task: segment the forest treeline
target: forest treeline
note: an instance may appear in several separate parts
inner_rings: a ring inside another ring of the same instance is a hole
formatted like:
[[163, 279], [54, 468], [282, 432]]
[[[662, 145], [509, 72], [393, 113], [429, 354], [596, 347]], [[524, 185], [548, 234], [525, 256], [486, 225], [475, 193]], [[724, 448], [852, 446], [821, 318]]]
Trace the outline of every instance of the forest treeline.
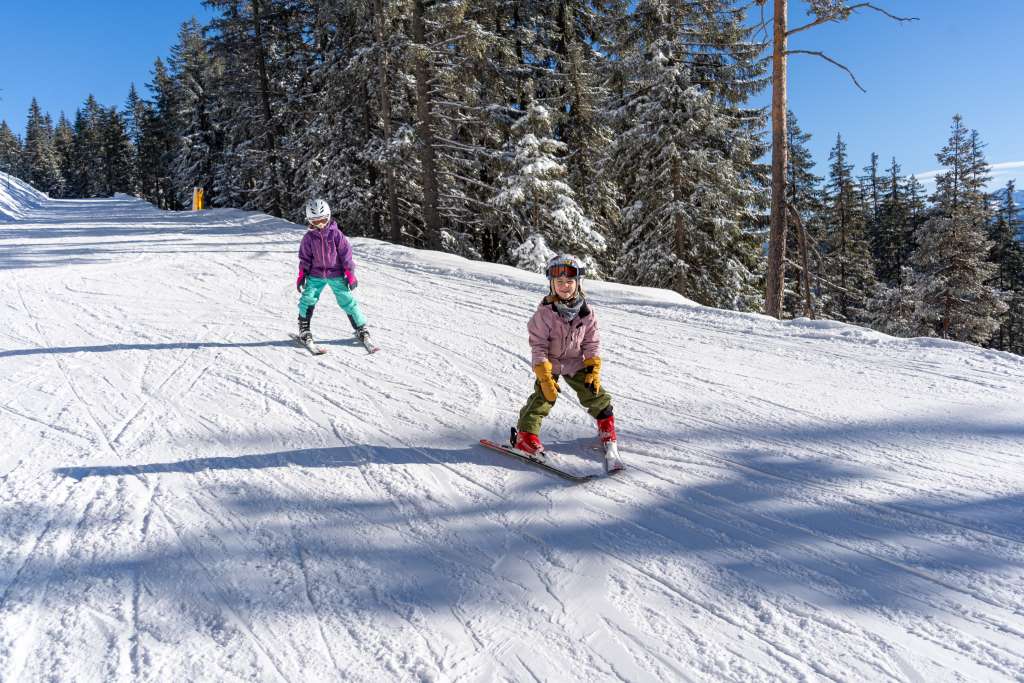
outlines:
[[[194, 187], [203, 187], [208, 205], [258, 210], [297, 221], [308, 196], [326, 196], [346, 232], [537, 270], [554, 251], [572, 251], [587, 262], [594, 277], [671, 289], [702, 304], [737, 310], [763, 309], [767, 211], [766, 112], [751, 101], [767, 85], [764, 35], [747, 18], [741, 2], [516, 1], [372, 0], [368, 2], [289, 0], [206, 0], [216, 18], [185, 23], [167, 59], [156, 59], [145, 97], [132, 86], [122, 107], [103, 105], [90, 96], [72, 118], [54, 120], [33, 101], [22, 136], [0, 121], [0, 167], [55, 197], [91, 197], [130, 192], [170, 211], [189, 207]], [[891, 157], [873, 156], [857, 171], [838, 135], [824, 178], [816, 175], [805, 135], [790, 112], [787, 198], [791, 210], [784, 303], [787, 315], [842, 320], [901, 336], [939, 336], [1024, 354], [1024, 257], [1021, 215], [1012, 183], [993, 195], [981, 136], [954, 116], [949, 139], [936, 155], [942, 169], [931, 195]]]

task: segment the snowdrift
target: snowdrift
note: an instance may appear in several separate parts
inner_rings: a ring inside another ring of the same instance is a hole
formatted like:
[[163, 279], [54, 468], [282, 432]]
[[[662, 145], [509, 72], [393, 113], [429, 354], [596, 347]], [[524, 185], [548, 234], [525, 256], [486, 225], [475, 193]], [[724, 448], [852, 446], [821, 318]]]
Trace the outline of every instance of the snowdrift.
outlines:
[[31, 209], [40, 205], [48, 196], [16, 177], [0, 171], [0, 222], [8, 222], [22, 217]]

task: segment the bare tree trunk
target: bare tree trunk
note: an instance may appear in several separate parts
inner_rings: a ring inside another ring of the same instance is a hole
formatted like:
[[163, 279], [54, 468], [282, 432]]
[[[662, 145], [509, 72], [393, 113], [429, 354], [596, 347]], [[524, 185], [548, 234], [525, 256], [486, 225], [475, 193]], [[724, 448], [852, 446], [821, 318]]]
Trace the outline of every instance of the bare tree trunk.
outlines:
[[[377, 18], [376, 25], [377, 43], [383, 53], [378, 62], [378, 85], [381, 100], [380, 104], [383, 128], [383, 136], [386, 144], [390, 142], [392, 133], [390, 94], [388, 76], [387, 48], [385, 44], [384, 29], [386, 18], [383, 0], [374, 0], [374, 7]], [[389, 164], [386, 173], [386, 185], [390, 230], [390, 238], [393, 243], [401, 244], [402, 235], [399, 214], [397, 194], [395, 184], [394, 170]]]
[[270, 103], [270, 88], [267, 67], [266, 51], [263, 42], [260, 0], [253, 0], [252, 4], [255, 35], [257, 51], [257, 68], [260, 82], [261, 100], [268, 154], [271, 168], [273, 191], [272, 189], [270, 213], [277, 216], [283, 216], [281, 196], [279, 161], [276, 148], [276, 137], [272, 119], [272, 113]]
[[[433, 116], [430, 104], [430, 72], [424, 56], [421, 52], [416, 58], [415, 74], [417, 101], [417, 126], [424, 206], [423, 207], [427, 246], [438, 249], [442, 246], [438, 195], [439, 191], [434, 149], [435, 145], [433, 134]], [[427, 50], [423, 13], [424, 5], [423, 0], [415, 0], [413, 16], [413, 39], [420, 50]]]
[[772, 168], [770, 228], [767, 271], [765, 313], [777, 318], [781, 317], [783, 297], [786, 242], [785, 175], [788, 160], [786, 111], [787, 107], [787, 94], [786, 61], [788, 0], [774, 0], [774, 30], [772, 90]]

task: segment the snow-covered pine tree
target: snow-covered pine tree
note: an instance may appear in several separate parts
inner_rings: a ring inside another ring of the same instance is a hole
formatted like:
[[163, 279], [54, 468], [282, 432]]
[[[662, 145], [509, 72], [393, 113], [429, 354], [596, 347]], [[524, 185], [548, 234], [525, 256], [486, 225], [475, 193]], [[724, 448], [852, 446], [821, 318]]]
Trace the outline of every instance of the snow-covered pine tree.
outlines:
[[[517, 51], [521, 56], [520, 65], [524, 72], [528, 69], [533, 90], [533, 101], [546, 107], [553, 118], [553, 137], [565, 143], [571, 152], [565, 159], [568, 184], [573, 187], [581, 208], [595, 223], [595, 230], [607, 236], [620, 217], [615, 184], [602, 175], [603, 161], [614, 137], [606, 111], [609, 94], [606, 64], [613, 56], [603, 55], [594, 46], [605, 52], [612, 43], [612, 32], [616, 21], [625, 16], [626, 9], [621, 2], [588, 2], [581, 0], [559, 0], [555, 2], [524, 2], [519, 9], [526, 9], [532, 41], [524, 45], [519, 38]], [[519, 103], [525, 102], [520, 81]], [[517, 23], [522, 26], [524, 17], [520, 10]], [[609, 265], [607, 256], [602, 260]]]
[[508, 230], [509, 260], [518, 267], [539, 272], [554, 252], [569, 252], [582, 259], [591, 273], [598, 274], [597, 259], [606, 248], [604, 238], [597, 232], [576, 201], [572, 189], [565, 181], [567, 173], [563, 160], [567, 146], [551, 137], [553, 129], [552, 117], [544, 105], [530, 104], [521, 118], [514, 124], [504, 160], [504, 169], [496, 182], [500, 190], [495, 194], [492, 205]]
[[221, 154], [211, 112], [213, 106], [210, 83], [216, 78], [216, 71], [219, 65], [207, 49], [200, 25], [194, 18], [180, 25], [177, 44], [172, 47], [168, 63], [175, 90], [174, 104], [176, 108], [174, 119], [180, 127], [177, 131], [177, 148], [172, 162], [171, 173], [178, 201], [183, 207], [190, 204], [194, 187], [203, 187], [205, 202], [211, 206], [219, 205], [214, 182], [214, 169]]
[[59, 197], [65, 182], [60, 170], [60, 161], [54, 144], [52, 120], [42, 112], [36, 99], [33, 98], [30, 105], [26, 130], [24, 150], [24, 157], [26, 165], [26, 180], [42, 192], [52, 193]]
[[1004, 292], [1007, 309], [999, 321], [999, 326], [989, 343], [990, 347], [1024, 355], [1024, 246], [1017, 237], [1024, 228], [1024, 219], [1015, 200], [1015, 182], [1010, 180], [1001, 194], [997, 193], [999, 204], [989, 235], [993, 243], [990, 258], [997, 268], [995, 275], [990, 284], [998, 290]]
[[153, 65], [153, 80], [146, 86], [153, 96], [153, 100], [143, 100], [135, 116], [139, 131], [139, 142], [137, 148], [139, 192], [141, 196], [161, 209], [174, 210], [181, 209], [184, 205], [179, 202], [171, 174], [171, 167], [178, 148], [177, 123], [175, 117], [175, 87], [163, 61], [158, 58]]
[[864, 216], [864, 231], [870, 247], [873, 260], [877, 266], [880, 259], [882, 245], [881, 228], [882, 181], [879, 172], [879, 155], [872, 151], [869, 164], [863, 168], [864, 173], [859, 179], [862, 204]]
[[885, 177], [881, 183], [881, 195], [876, 228], [873, 235], [872, 244], [876, 265], [876, 274], [881, 281], [887, 284], [902, 286], [905, 282], [903, 276], [914, 246], [913, 237], [914, 228], [912, 203], [908, 181], [902, 176], [900, 166], [894, 156]]
[[0, 170], [13, 176], [20, 177], [22, 170], [23, 147], [20, 138], [14, 133], [5, 120], [0, 120]]
[[621, 248], [615, 278], [628, 282], [670, 288], [707, 305], [748, 310], [762, 304], [756, 272], [760, 257], [760, 240], [749, 230], [758, 201], [755, 161], [762, 149], [753, 125], [763, 119], [737, 108], [732, 99], [740, 97], [738, 84], [731, 79], [732, 66], [740, 61], [721, 36], [721, 17], [740, 17], [723, 2], [670, 4], [640, 1], [621, 32], [620, 61], [614, 69], [616, 143], [610, 150], [609, 171], [621, 190], [623, 211], [618, 231]]
[[975, 131], [969, 133], [960, 116], [955, 115], [949, 141], [935, 157], [947, 170], [936, 177], [936, 190], [932, 198], [935, 208], [933, 214], [917, 231], [917, 247], [912, 257], [918, 303], [915, 318], [917, 333], [979, 344], [987, 341], [999, 325], [999, 318], [1006, 309], [998, 291], [988, 284], [998, 268], [988, 260], [992, 244], [987, 238], [986, 231], [991, 214], [984, 188], [989, 176], [982, 146]]
[[910, 266], [902, 266], [902, 272], [891, 285], [881, 282], [876, 285], [867, 304], [867, 323], [874, 329], [894, 336], [909, 337], [915, 335], [915, 312], [917, 304], [916, 291], [913, 285], [913, 272]]
[[54, 145], [58, 156], [62, 179], [62, 183], [59, 194], [51, 196], [68, 197], [74, 197], [72, 184], [75, 172], [74, 167], [74, 131], [63, 111], [59, 117], [58, 123], [54, 131]]
[[623, 128], [612, 154], [625, 201], [622, 221], [623, 248], [615, 278], [627, 282], [669, 288], [706, 305], [737, 309], [752, 309], [758, 295], [753, 270], [757, 255], [757, 244], [743, 229], [753, 208], [755, 187], [748, 174], [752, 164], [753, 140], [737, 134], [741, 123], [716, 102], [712, 93], [693, 82], [685, 50], [669, 40], [657, 40], [646, 55], [635, 55], [637, 80], [619, 110]]
[[819, 240], [823, 253], [823, 272], [822, 283], [830, 296], [822, 298], [824, 317], [856, 323], [866, 323], [868, 319], [866, 310], [868, 298], [875, 289], [876, 281], [870, 247], [865, 234], [864, 215], [859, 188], [852, 175], [852, 165], [848, 162], [845, 142], [839, 134], [830, 154], [829, 180], [826, 189], [825, 210]]
[[145, 117], [145, 105], [133, 82], [130, 86], [129, 94], [121, 111], [124, 123], [125, 132], [131, 144], [132, 152], [132, 193], [141, 196], [141, 184], [139, 160], [139, 153], [142, 143], [142, 123]]
[[307, 75], [309, 62], [308, 25], [303, 17], [307, 4], [283, 0], [207, 0], [206, 5], [221, 12], [207, 27], [210, 55], [218, 61], [218, 78], [213, 85], [217, 95], [212, 113], [214, 127], [223, 133], [223, 155], [217, 159], [213, 192], [224, 205], [261, 210], [280, 216], [288, 212], [287, 202], [302, 203], [294, 186], [294, 155], [306, 152], [301, 146], [289, 147], [289, 131], [302, 129], [308, 120], [308, 105], [295, 95], [301, 90], [297, 83]]
[[101, 171], [104, 179], [103, 196], [111, 196], [116, 193], [124, 193], [131, 192], [135, 184], [133, 177], [133, 164], [134, 149], [125, 130], [123, 118], [115, 106], [101, 109], [99, 121], [102, 150], [102, 164]]
[[[812, 136], [801, 129], [794, 113], [790, 110], [787, 114], [788, 160], [786, 189], [787, 203], [799, 216], [805, 232], [806, 264], [813, 299], [820, 287], [817, 283], [821, 260], [813, 235], [820, 232], [813, 227], [823, 210], [823, 199], [820, 185], [823, 179], [814, 173], [814, 161], [807, 144]], [[807, 301], [803, 275], [804, 265], [799, 230], [792, 224], [787, 232], [787, 252], [790, 267], [786, 271], [786, 279], [783, 306], [789, 317], [804, 315]]]

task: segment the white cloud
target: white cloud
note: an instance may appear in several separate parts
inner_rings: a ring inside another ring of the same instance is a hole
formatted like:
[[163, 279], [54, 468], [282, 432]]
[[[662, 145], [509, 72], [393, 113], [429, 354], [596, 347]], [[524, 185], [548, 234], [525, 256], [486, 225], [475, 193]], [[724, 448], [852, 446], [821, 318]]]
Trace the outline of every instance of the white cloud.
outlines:
[[[1024, 180], [1024, 161], [1010, 161], [990, 164], [992, 178], [987, 188], [993, 190], [1005, 186], [1006, 181], [1020, 177]], [[927, 189], [932, 189], [935, 184], [935, 178], [938, 174], [943, 173], [947, 169], [938, 169], [915, 174], [918, 181]]]

